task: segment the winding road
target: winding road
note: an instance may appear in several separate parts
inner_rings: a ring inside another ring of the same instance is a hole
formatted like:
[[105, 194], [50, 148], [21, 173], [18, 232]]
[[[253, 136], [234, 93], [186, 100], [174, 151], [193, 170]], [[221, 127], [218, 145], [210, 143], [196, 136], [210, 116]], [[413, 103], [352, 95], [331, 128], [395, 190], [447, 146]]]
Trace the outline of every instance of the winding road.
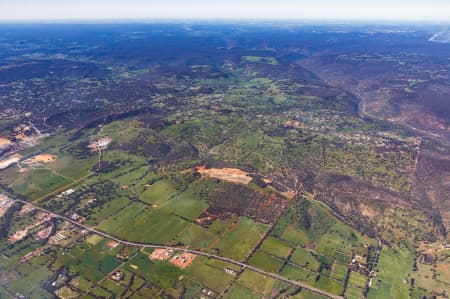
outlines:
[[344, 297], [332, 294], [325, 291], [294, 280], [289, 279], [280, 275], [274, 273], [268, 272], [254, 266], [228, 258], [211, 254], [206, 252], [170, 246], [133, 242], [123, 240], [91, 227], [84, 225], [64, 216], [56, 214], [46, 209], [42, 208], [23, 200], [18, 199], [14, 199], [14, 201], [29, 205], [35, 209], [47, 213], [52, 217], [61, 219], [66, 221], [89, 232], [94, 233], [111, 240], [124, 245], [158, 249], [169, 249], [187, 252], [227, 262], [238, 266], [267, 276], [295, 286], [300, 287], [329, 298], [338, 299], [344, 299]]

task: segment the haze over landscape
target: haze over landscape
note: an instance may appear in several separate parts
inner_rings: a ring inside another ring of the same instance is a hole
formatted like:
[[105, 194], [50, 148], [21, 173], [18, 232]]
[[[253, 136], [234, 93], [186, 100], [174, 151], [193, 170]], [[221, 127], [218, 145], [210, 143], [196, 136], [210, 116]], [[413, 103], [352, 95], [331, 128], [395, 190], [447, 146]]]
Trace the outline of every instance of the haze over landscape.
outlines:
[[381, 0], [377, 1], [369, 0], [345, 0], [341, 1], [327, 0], [308, 1], [304, 0], [282, 0], [278, 1], [264, 0], [232, 0], [228, 1], [212, 0], [198, 0], [188, 1], [176, 0], [160, 1], [130, 0], [125, 2], [118, 0], [82, 0], [78, 1], [62, 0], [42, 0], [38, 1], [26, 0], [1, 0], [0, 5], [0, 19], [4, 21], [9, 20], [46, 20], [79, 19], [88, 20], [97, 19], [279, 19], [314, 20], [360, 20], [372, 21], [376, 20], [403, 21], [413, 21], [450, 22], [450, 2], [445, 0], [399, 0], [395, 1]]

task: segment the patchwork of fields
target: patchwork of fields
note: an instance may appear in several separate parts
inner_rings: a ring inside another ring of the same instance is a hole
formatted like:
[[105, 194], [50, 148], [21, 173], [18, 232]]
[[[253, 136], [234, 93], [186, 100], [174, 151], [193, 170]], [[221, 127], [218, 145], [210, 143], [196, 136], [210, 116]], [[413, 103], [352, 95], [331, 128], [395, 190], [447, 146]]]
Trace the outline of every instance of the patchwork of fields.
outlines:
[[[41, 169], [29, 169], [25, 172], [13, 167], [7, 170], [12, 174], [2, 183], [9, 184], [17, 195], [27, 196], [33, 203], [124, 240], [153, 244], [167, 245], [198, 250], [240, 261], [244, 261], [263, 270], [322, 289], [331, 294], [338, 295], [350, 291], [354, 284], [354, 294], [362, 294], [368, 274], [361, 270], [349, 270], [351, 259], [357, 254], [361, 256], [363, 266], [368, 253], [366, 246], [373, 246], [375, 241], [360, 234], [336, 219], [322, 207], [303, 198], [286, 199], [284, 195], [269, 185], [265, 187], [249, 184], [238, 193], [227, 192], [234, 184], [224, 180], [197, 176], [195, 168], [156, 174], [150, 172], [141, 159], [136, 156], [105, 150], [101, 159], [104, 166], [121, 157], [122, 164], [111, 171], [95, 173], [95, 159], [79, 160], [87, 166], [84, 173], [73, 174], [68, 172], [69, 164], [60, 160], [74, 161], [74, 156], [60, 157], [48, 163], [47, 167], [67, 176], [68, 180], [57, 184], [31, 180], [36, 175], [40, 175]], [[57, 222], [51, 225], [64, 236], [65, 243], [60, 242], [54, 247], [26, 238], [31, 247], [44, 248], [44, 252], [31, 260], [36, 270], [48, 267], [47, 277], [56, 270], [56, 293], [62, 296], [72, 297], [81, 295], [104, 296], [121, 293], [144, 297], [154, 293], [161, 297], [170, 294], [176, 296], [180, 291], [198, 295], [205, 289], [215, 295], [225, 294], [225, 299], [240, 295], [257, 297], [292, 292], [297, 297], [306, 292], [284, 282], [220, 261], [199, 256], [186, 269], [178, 268], [167, 261], [150, 260], [151, 251], [115, 244], [101, 237], [76, 233], [77, 229], [66, 223]], [[281, 205], [281, 212], [273, 223], [273, 217], [264, 220], [261, 215], [248, 213], [244, 216], [245, 210], [236, 209], [233, 203], [238, 197], [241, 202], [248, 201], [250, 210], [255, 200], [260, 200], [266, 195]], [[22, 193], [22, 181], [31, 181], [43, 191], [38, 198]], [[291, 221], [293, 215], [300, 215], [305, 207], [313, 218], [308, 227]], [[113, 281], [110, 274], [115, 271], [121, 271], [126, 277], [119, 282]], [[12, 247], [7, 254], [19, 260], [23, 254]], [[210, 215], [216, 215], [207, 222], [199, 221], [208, 209]], [[51, 182], [60, 180], [51, 176], [39, 176], [44, 180]], [[353, 283], [355, 274], [361, 275], [363, 284]], [[26, 224], [17, 223], [8, 228], [11, 232]], [[320, 239], [313, 227], [321, 227]], [[67, 231], [74, 229], [73, 236], [68, 237]], [[35, 214], [32, 210], [28, 215], [33, 220]], [[21, 288], [14, 291], [25, 292]], [[60, 190], [73, 190], [66, 193]], [[66, 281], [67, 285], [57, 281]]]

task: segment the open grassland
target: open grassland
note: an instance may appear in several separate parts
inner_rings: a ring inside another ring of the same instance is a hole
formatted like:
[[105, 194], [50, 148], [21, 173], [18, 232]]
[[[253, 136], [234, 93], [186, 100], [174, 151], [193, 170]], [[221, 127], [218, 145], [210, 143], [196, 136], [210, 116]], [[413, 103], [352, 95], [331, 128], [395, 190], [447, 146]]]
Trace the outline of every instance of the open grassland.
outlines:
[[186, 271], [186, 277], [201, 285], [207, 286], [215, 291], [220, 293], [227, 285], [233, 278], [233, 276], [229, 274], [225, 273], [224, 268], [212, 263], [205, 257], [198, 256], [194, 261], [190, 267]]
[[297, 299], [323, 299], [327, 298], [327, 297], [317, 294], [305, 289], [304, 289], [292, 297], [290, 298]]
[[365, 276], [353, 271], [350, 274], [349, 278], [345, 292], [346, 296], [350, 298], [360, 298], [363, 294], [365, 287], [365, 286], [367, 279]]
[[163, 210], [169, 211], [173, 213], [189, 219], [193, 221], [205, 210], [210, 206], [198, 195], [197, 188], [196, 184], [201, 184], [201, 182], [196, 182], [191, 185], [186, 191], [174, 197], [169, 201], [161, 205]]
[[70, 285], [71, 285], [79, 290], [83, 292], [87, 292], [89, 289], [89, 288], [93, 286], [93, 282], [92, 282], [88, 280], [82, 276], [77, 276], [70, 281]]
[[267, 296], [271, 294], [276, 282], [273, 278], [267, 277], [258, 273], [246, 270], [242, 274], [237, 281], [240, 284], [246, 287], [263, 296]]
[[344, 286], [343, 283], [340, 283], [336, 281], [330, 279], [324, 276], [320, 276], [319, 280], [314, 283], [314, 286], [318, 288], [326, 291], [332, 294], [337, 295], [342, 294], [344, 290]]
[[414, 285], [415, 287], [413, 291], [415, 296], [426, 296], [433, 290], [437, 293], [450, 293], [450, 265], [448, 255], [448, 249], [446, 254], [444, 251], [437, 255], [437, 260], [434, 265], [432, 264], [427, 264], [423, 262], [422, 257], [419, 256], [417, 259], [417, 271], [414, 271], [411, 279], [414, 279]]
[[284, 266], [282, 271], [281, 272], [282, 275], [287, 277], [290, 279], [300, 281], [310, 285], [314, 285], [313, 284], [319, 274], [305, 269], [293, 266], [294, 265], [286, 264], [288, 265]]
[[379, 259], [378, 265], [377, 267], [378, 271], [377, 275], [372, 284], [372, 286], [369, 290], [368, 295], [368, 299], [394, 298], [398, 298], [400, 299], [409, 297], [409, 278], [412, 271], [413, 259], [413, 255], [409, 248], [396, 246], [395, 246], [391, 248], [387, 247], [382, 249]]
[[344, 263], [337, 260], [336, 259], [332, 267], [332, 272], [331, 277], [334, 279], [341, 281], [345, 281], [345, 280], [347, 276], [348, 267], [348, 263]]
[[36, 296], [35, 298], [42, 296], [47, 298], [48, 293], [39, 286], [46, 281], [52, 274], [50, 270], [44, 267], [40, 267], [38, 272], [31, 265], [25, 264], [18, 264], [15, 269], [8, 273], [4, 273], [2, 276], [8, 283], [4, 286], [11, 292], [4, 298], [10, 298], [10, 293], [14, 294], [18, 292], [30, 296]]
[[177, 193], [169, 181], [165, 180], [159, 180], [148, 187], [140, 196], [143, 201], [159, 206], [167, 201], [173, 196]]
[[273, 296], [273, 294], [277, 294], [279, 290], [287, 286], [272, 278], [268, 277], [252, 271], [245, 270], [241, 275], [237, 281], [237, 283], [250, 289], [262, 297]]
[[258, 252], [254, 254], [253, 255], [249, 261], [250, 264], [265, 270], [269, 272], [273, 272], [274, 273], [279, 272], [282, 266], [282, 262], [274, 258], [267, 254], [260, 252]]
[[195, 249], [204, 250], [208, 251], [208, 249], [213, 242], [218, 240], [221, 237], [210, 230], [195, 224], [189, 223], [187, 227], [179, 237], [179, 241], [183, 244], [188, 245], [190, 249]]
[[362, 297], [363, 295], [363, 289], [350, 285], [349, 284], [346, 288], [345, 293], [346, 298], [351, 299], [358, 299]]
[[91, 169], [97, 162], [97, 157], [93, 155], [82, 159], [77, 158], [71, 155], [63, 155], [65, 156], [60, 156], [54, 161], [45, 165], [45, 169], [46, 168], [61, 176], [76, 180], [90, 173]]
[[239, 217], [236, 223], [232, 225], [231, 229], [226, 232], [223, 236], [219, 242], [216, 247], [222, 255], [228, 257], [232, 258], [236, 260], [243, 260], [247, 256], [263, 235], [264, 231], [254, 223], [251, 219], [244, 217]]
[[182, 274], [182, 270], [174, 266], [169, 263], [164, 261], [152, 260], [146, 255], [142, 253], [138, 253], [136, 256], [126, 263], [125, 267], [128, 271], [136, 273], [145, 278], [148, 282], [156, 284], [161, 286], [164, 288], [176, 288], [179, 282], [179, 278]]
[[21, 173], [17, 172], [17, 173], [10, 177], [1, 177], [2, 183], [6, 184], [13, 189], [15, 193], [28, 198], [31, 200], [35, 200], [52, 192], [72, 182], [72, 181], [53, 173], [49, 170], [45, 169], [37, 169]]
[[134, 203], [105, 220], [97, 227], [100, 229], [124, 239], [135, 241], [151, 243], [164, 244], [174, 241], [179, 233], [186, 228], [189, 223], [179, 217], [169, 213], [150, 208], [147, 206], [140, 203]]
[[86, 224], [91, 225], [98, 225], [100, 222], [121, 210], [126, 209], [124, 208], [130, 204], [130, 203], [128, 199], [124, 198], [118, 198], [109, 202], [104, 205], [93, 208], [87, 218]]
[[290, 261], [293, 263], [314, 271], [318, 271], [319, 268], [321, 263], [319, 262], [321, 261], [316, 258], [316, 255], [307, 250], [300, 247], [297, 247], [291, 257]]
[[120, 284], [109, 279], [106, 279], [99, 285], [103, 288], [107, 290], [112, 294], [121, 294], [125, 291], [126, 287]]
[[227, 292], [224, 296], [223, 298], [232, 299], [239, 298], [260, 299], [261, 297], [262, 296], [252, 290], [238, 283], [235, 283]]
[[365, 276], [357, 272], [353, 271], [351, 271], [348, 282], [349, 285], [352, 285], [360, 288], [364, 288], [366, 281], [367, 280]]
[[285, 258], [288, 256], [292, 249], [291, 248], [288, 244], [278, 239], [269, 236], [265, 239], [260, 248], [260, 250], [270, 254], [278, 257]]
[[297, 230], [294, 225], [288, 224], [282, 233], [281, 232], [280, 238], [284, 240], [289, 241], [303, 247], [309, 247], [313, 246], [313, 243], [312, 245], [308, 236], [305, 232], [301, 230]]

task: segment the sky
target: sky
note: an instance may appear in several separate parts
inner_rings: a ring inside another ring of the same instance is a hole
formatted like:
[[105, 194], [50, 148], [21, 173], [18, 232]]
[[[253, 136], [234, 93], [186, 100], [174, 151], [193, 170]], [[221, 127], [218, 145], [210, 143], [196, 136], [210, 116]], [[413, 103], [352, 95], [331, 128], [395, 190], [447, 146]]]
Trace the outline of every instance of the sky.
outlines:
[[328, 20], [354, 20], [369, 21], [373, 20], [406, 21], [450, 22], [450, 0], [224, 0], [131, 0], [0, 0], [0, 21], [29, 20], [62, 20], [66, 19], [79, 20], [124, 19], [263, 19]]

